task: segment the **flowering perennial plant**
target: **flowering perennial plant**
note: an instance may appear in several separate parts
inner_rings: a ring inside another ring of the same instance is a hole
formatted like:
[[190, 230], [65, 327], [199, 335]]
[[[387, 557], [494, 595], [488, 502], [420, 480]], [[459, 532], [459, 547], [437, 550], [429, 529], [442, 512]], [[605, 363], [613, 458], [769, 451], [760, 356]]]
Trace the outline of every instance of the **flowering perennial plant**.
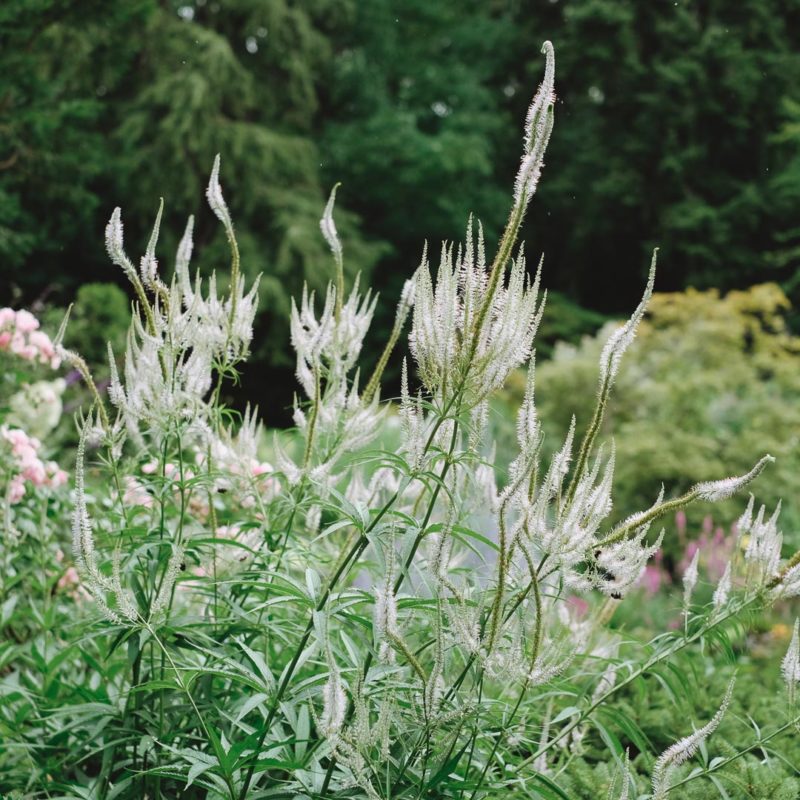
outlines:
[[[222, 404], [224, 386], [249, 352], [258, 283], [246, 288], [216, 158], [206, 197], [227, 234], [232, 258], [228, 285], [190, 273], [193, 221], [188, 223], [169, 279], [156, 256], [161, 210], [138, 270], [124, 249], [121, 211], [115, 209], [105, 234], [109, 257], [131, 280], [137, 301], [124, 359], [110, 351], [111, 384], [105, 401], [81, 356], [58, 346], [56, 355], [80, 370], [95, 400], [80, 418], [72, 523], [73, 552], [82, 591], [72, 593], [88, 624], [82, 637], [64, 633], [48, 645], [74, 666], [71, 680], [11, 691], [21, 719], [14, 734], [20, 754], [42, 747], [48, 771], [34, 770], [29, 784], [40, 794], [53, 782], [68, 796], [100, 798], [286, 798], [563, 797], [558, 778], [592, 737], [606, 743], [616, 771], [608, 796], [626, 798], [646, 788], [633, 771], [652, 773], [651, 795], [660, 800], [689, 779], [679, 769], [717, 728], [733, 697], [733, 680], [711, 720], [655, 757], [632, 721], [611, 737], [600, 717], [626, 688], [749, 609], [800, 595], [800, 555], [783, 562], [777, 516], [748, 507], [738, 527], [749, 539], [741, 561], [727, 567], [708, 609], [692, 602], [699, 576], [697, 557], [684, 573], [684, 629], [637, 648], [626, 643], [607, 624], [664, 540], [657, 520], [696, 500], [723, 500], [751, 484], [771, 459], [765, 455], [743, 476], [704, 481], [677, 498], [661, 492], [651, 507], [610, 526], [616, 453], [600, 439], [607, 399], [654, 289], [655, 259], [640, 303], [630, 320], [612, 333], [601, 355], [596, 407], [585, 436], [577, 442], [574, 424], [551, 460], [544, 459], [535, 399], [534, 339], [546, 298], [539, 290], [541, 265], [532, 281], [517, 235], [541, 174], [554, 118], [554, 52], [545, 42], [545, 76], [528, 111], [510, 218], [494, 257], [489, 260], [481, 226], [469, 221], [464, 245], [443, 244], [435, 277], [426, 252], [400, 297], [393, 330], [375, 369], [361, 375], [361, 351], [379, 299], [356, 283], [346, 288], [332, 192], [320, 225], [333, 256], [335, 276], [322, 299], [306, 289], [290, 316], [300, 392], [294, 403], [295, 438], [275, 437], [269, 461], [256, 408], [239, 416]], [[513, 370], [527, 368], [527, 388], [516, 422], [516, 450], [506, 471], [497, 462], [487, 403]], [[381, 402], [381, 377], [410, 317], [410, 363], [403, 362], [400, 404]], [[797, 628], [782, 670], [793, 699], [797, 682]], [[384, 434], [397, 416], [403, 436], [397, 447], [386, 447]], [[43, 698], [34, 715], [32, 695]]]
[[0, 309], [0, 352], [4, 351], [31, 362], [47, 365], [56, 370], [61, 363], [54, 343], [47, 334], [40, 330], [40, 322], [32, 313], [24, 309], [16, 310], [6, 307]]

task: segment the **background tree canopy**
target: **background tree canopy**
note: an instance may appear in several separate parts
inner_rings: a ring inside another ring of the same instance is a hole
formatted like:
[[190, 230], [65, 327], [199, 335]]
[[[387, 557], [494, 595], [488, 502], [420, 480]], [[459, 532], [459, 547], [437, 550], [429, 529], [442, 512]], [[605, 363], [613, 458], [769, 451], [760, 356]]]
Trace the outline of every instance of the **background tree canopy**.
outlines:
[[[553, 40], [559, 64], [557, 123], [543, 183], [524, 232], [531, 251], [545, 251], [545, 284], [562, 292], [549, 328], [564, 338], [593, 328], [597, 317], [582, 311], [627, 312], [639, 295], [651, 247], [662, 246], [659, 289], [741, 288], [768, 280], [778, 281], [795, 302], [800, 294], [800, 57], [795, 46], [800, 20], [799, 0], [638, 2], [634, 0], [458, 1], [254, 0], [134, 0], [116, 5], [90, 0], [6, 0], [0, 11], [0, 264], [5, 303], [69, 302], [81, 283], [121, 279], [105, 260], [102, 230], [115, 204], [124, 206], [128, 250], [135, 256], [142, 252], [160, 196], [167, 191], [165, 231], [179, 232], [188, 213], [197, 214], [198, 264], [225, 272], [226, 246], [203, 203], [203, 190], [214, 154], [222, 153], [224, 186], [237, 224], [245, 271], [263, 274], [257, 351], [244, 382], [248, 395], [272, 409], [288, 407], [293, 384], [284, 319], [304, 280], [320, 288], [332, 269], [317, 223], [329, 188], [341, 180], [337, 218], [351, 274], [368, 271], [384, 296], [381, 321], [388, 327], [400, 285], [418, 263], [423, 239], [460, 238], [469, 211], [481, 218], [491, 243], [504, 223], [525, 108], [541, 74], [540, 42]], [[165, 234], [158, 254], [168, 271], [176, 241]]]

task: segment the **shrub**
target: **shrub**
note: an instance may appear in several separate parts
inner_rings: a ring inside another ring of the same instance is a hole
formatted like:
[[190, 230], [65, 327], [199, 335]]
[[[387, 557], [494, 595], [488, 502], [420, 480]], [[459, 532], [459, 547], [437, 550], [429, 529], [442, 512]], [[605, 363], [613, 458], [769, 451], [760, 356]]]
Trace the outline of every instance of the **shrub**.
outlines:
[[[178, 249], [174, 278], [166, 284], [155, 262], [160, 214], [138, 271], [124, 251], [120, 209], [110, 217], [106, 243], [110, 258], [128, 275], [138, 299], [121, 368], [110, 349], [108, 405], [82, 357], [59, 346], [60, 355], [81, 373], [95, 401], [80, 417], [72, 519], [73, 554], [80, 583], [52, 599], [51, 580], [28, 580], [31, 624], [3, 651], [1, 784], [19, 794], [114, 798], [381, 797], [565, 797], [559, 784], [590, 735], [597, 735], [605, 789], [622, 799], [634, 792], [630, 757], [644, 761], [655, 797], [736, 763], [755, 747], [764, 748], [798, 723], [797, 708], [788, 703], [749, 744], [688, 774], [682, 766], [717, 728], [733, 698], [733, 679], [702, 707], [703, 723], [694, 733], [681, 719], [658, 759], [640, 725], [617, 699], [655, 674], [670, 688], [669, 665], [685, 651], [725, 642], [725, 629], [752, 609], [800, 594], [800, 555], [781, 563], [777, 517], [749, 506], [738, 527], [748, 538], [708, 608], [692, 604], [698, 562], [685, 572], [683, 627], [643, 645], [627, 644], [607, 623], [664, 537], [650, 534], [651, 523], [693, 501], [726, 499], [758, 477], [769, 456], [739, 477], [699, 482], [677, 499], [659, 501], [615, 526], [608, 525], [615, 455], [598, 440], [612, 386], [652, 294], [654, 270], [632, 319], [612, 334], [601, 352], [598, 402], [579, 445], [572, 428], [554, 457], [543, 461], [532, 370], [517, 419], [516, 453], [506, 474], [495, 467], [487, 423], [488, 403], [512, 371], [529, 362], [543, 306], [538, 277], [530, 283], [517, 233], [538, 181], [553, 122], [554, 54], [546, 42], [546, 74], [530, 108], [510, 219], [493, 261], [487, 262], [481, 227], [470, 222], [464, 246], [444, 245], [435, 280], [426, 257], [399, 301], [394, 329], [373, 375], [362, 381], [357, 364], [377, 300], [356, 285], [346, 292], [342, 251], [333, 216], [335, 189], [320, 222], [332, 252], [337, 273], [321, 305], [307, 291], [292, 312], [291, 329], [301, 393], [293, 414], [302, 446], [294, 456], [274, 442], [274, 467], [260, 456], [258, 414], [250, 409], [240, 418], [220, 403], [221, 389], [250, 351], [257, 286], [245, 287], [232, 223], [214, 164], [206, 196], [227, 235], [232, 259], [229, 291], [221, 295], [214, 279], [190, 278], [192, 220]], [[377, 449], [388, 404], [380, 402], [380, 376], [411, 314], [410, 344], [420, 385], [404, 364], [399, 414], [404, 434], [398, 449]], [[800, 669], [795, 637], [783, 667], [791, 693]], [[31, 559], [26, 543], [2, 542], [7, 560]]]
[[[765, 284], [719, 297], [717, 291], [655, 294], [640, 328], [637, 345], [621, 367], [616, 391], [610, 399], [604, 424], [613, 432], [618, 461], [615, 477], [616, 519], [624, 516], [629, 508], [652, 501], [662, 484], [674, 491], [684, 491], [694, 482], [725, 469], [745, 469], [759, 447], [778, 459], [758, 492], [769, 505], [787, 499], [781, 515], [789, 531], [800, 530], [800, 508], [792, 501], [800, 492], [800, 453], [796, 431], [800, 430], [800, 339], [789, 332], [783, 319], [790, 306], [783, 292], [774, 284]], [[537, 372], [543, 424], [551, 442], [557, 442], [569, 427], [571, 415], [576, 414], [580, 433], [591, 413], [594, 366], [613, 323], [577, 346], [558, 344], [552, 361], [541, 363]], [[723, 504], [717, 517], [730, 519], [736, 515], [735, 502]], [[697, 524], [710, 509], [700, 506], [689, 512]]]

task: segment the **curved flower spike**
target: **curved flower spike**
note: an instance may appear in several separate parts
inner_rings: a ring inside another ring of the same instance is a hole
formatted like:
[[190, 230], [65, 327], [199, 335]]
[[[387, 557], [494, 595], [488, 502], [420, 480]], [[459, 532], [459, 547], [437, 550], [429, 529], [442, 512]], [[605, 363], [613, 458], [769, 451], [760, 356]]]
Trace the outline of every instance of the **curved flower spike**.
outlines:
[[333, 217], [333, 212], [336, 194], [338, 188], [341, 184], [337, 182], [332, 189], [322, 217], [320, 220], [320, 228], [325, 239], [331, 250], [338, 265], [341, 265], [343, 260], [343, 253], [341, 244]]
[[232, 229], [232, 222], [228, 208], [224, 199], [221, 186], [219, 181], [220, 163], [220, 156], [218, 153], [215, 157], [208, 185], [206, 191], [206, 196], [210, 207], [219, 220], [225, 225], [226, 229]]
[[707, 724], [690, 735], [680, 740], [663, 752], [656, 762], [652, 777], [653, 792], [652, 800], [664, 800], [668, 795], [670, 788], [667, 781], [671, 769], [685, 762], [695, 754], [702, 744], [718, 727], [731, 702], [735, 682], [735, 678], [730, 681], [720, 708]]

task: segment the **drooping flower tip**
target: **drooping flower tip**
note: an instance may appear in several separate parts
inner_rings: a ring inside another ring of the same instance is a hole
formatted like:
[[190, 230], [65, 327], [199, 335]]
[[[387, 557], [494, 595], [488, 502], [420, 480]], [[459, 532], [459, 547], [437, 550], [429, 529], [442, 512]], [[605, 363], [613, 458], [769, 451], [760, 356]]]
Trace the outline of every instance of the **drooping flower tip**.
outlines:
[[703, 500], [714, 502], [729, 498], [755, 479], [763, 470], [766, 465], [775, 461], [775, 458], [768, 454], [759, 460], [749, 472], [740, 476], [727, 478], [716, 481], [703, 482], [696, 485], [695, 490], [697, 497]]

